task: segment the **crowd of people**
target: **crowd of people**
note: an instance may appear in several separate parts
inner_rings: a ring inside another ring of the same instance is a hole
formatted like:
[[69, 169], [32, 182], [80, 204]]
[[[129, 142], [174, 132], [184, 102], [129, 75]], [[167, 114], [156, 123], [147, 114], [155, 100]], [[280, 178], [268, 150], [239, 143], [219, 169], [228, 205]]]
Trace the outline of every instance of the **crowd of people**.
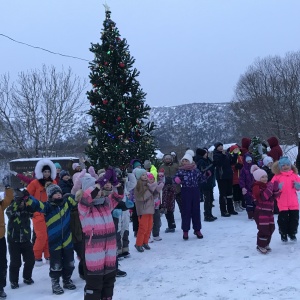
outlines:
[[[19, 272], [23, 261], [23, 282], [29, 285], [34, 284], [32, 273], [34, 267], [49, 263], [52, 292], [58, 295], [77, 288], [71, 278], [75, 268], [74, 259], [74, 250], [79, 260], [77, 273], [85, 281], [84, 300], [112, 300], [116, 277], [126, 276], [126, 272], [119, 269], [118, 260], [130, 256], [129, 247], [129, 227], [132, 222], [135, 241], [134, 246], [139, 253], [151, 250], [151, 241], [161, 241], [161, 217], [165, 216], [167, 223], [166, 233], [174, 233], [176, 228], [174, 213], [176, 202], [180, 212], [181, 218], [182, 239], [188, 240], [191, 223], [194, 237], [203, 240], [200, 206], [200, 201], [204, 201], [203, 222], [214, 222], [218, 218], [212, 214], [212, 209], [215, 205], [214, 188], [218, 186], [220, 215], [226, 219], [246, 210], [247, 219], [256, 221], [258, 231], [257, 236], [257, 250], [264, 255], [271, 251], [270, 242], [275, 229], [274, 214], [278, 213], [278, 226], [282, 242], [295, 241], [299, 220], [299, 207], [297, 193], [300, 189], [300, 179], [296, 168], [287, 157], [284, 157], [276, 137], [271, 137], [268, 141], [269, 151], [263, 151], [264, 145], [254, 145], [251, 139], [243, 137], [241, 145], [235, 144], [225, 150], [221, 142], [214, 143], [214, 150], [210, 154], [207, 148], [187, 149], [179, 162], [175, 152], [165, 154], [160, 165], [156, 167], [149, 159], [143, 162], [136, 158], [131, 161], [125, 172], [116, 167], [108, 167], [95, 171], [94, 166], [83, 166], [78, 163], [72, 165], [73, 175], [61, 168], [60, 164], [45, 158], [38, 161], [32, 178], [11, 171], [13, 175], [17, 176], [28, 186], [21, 190], [13, 190], [7, 185], [4, 198], [0, 202], [0, 299], [7, 297], [4, 289], [6, 285], [7, 261], [6, 255], [7, 247], [10, 255], [9, 272], [9, 281], [12, 289], [19, 288]], [[4, 212], [5, 208], [8, 219], [7, 233], [5, 237]], [[31, 218], [34, 234], [31, 234]]]

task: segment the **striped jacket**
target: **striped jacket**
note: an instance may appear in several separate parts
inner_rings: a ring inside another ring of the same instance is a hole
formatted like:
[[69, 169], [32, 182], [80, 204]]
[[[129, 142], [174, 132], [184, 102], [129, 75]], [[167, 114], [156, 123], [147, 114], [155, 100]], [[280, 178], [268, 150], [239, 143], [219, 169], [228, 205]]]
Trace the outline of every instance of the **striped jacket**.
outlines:
[[116, 269], [116, 251], [117, 253], [115, 226], [111, 212], [123, 198], [123, 195], [119, 195], [114, 193], [105, 198], [104, 204], [94, 205], [91, 193], [94, 189], [90, 188], [84, 192], [82, 197], [79, 201], [78, 208], [81, 223], [85, 241], [85, 261], [88, 272], [88, 274], [92, 274], [103, 275], [111, 272]]
[[68, 194], [64, 194], [62, 204], [58, 205], [53, 202], [48, 201], [46, 202], [39, 201], [31, 196], [29, 198], [26, 204], [32, 207], [33, 211], [37, 211], [43, 213], [45, 217], [47, 227], [49, 248], [51, 252], [52, 251], [59, 250], [63, 248], [70, 249], [68, 248], [73, 248], [72, 237], [70, 226], [70, 210], [78, 204], [74, 199], [74, 195]]

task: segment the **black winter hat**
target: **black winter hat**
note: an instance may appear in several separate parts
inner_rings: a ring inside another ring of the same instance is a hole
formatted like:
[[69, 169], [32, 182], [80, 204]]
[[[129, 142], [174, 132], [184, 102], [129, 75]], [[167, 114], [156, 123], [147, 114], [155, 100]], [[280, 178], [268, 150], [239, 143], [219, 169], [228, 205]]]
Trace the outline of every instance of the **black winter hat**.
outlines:
[[68, 171], [64, 170], [62, 170], [59, 174], [60, 179], [61, 179], [65, 176], [70, 176], [70, 173]]
[[46, 188], [46, 191], [48, 198], [52, 198], [53, 195], [57, 193], [58, 193], [62, 194], [62, 190], [61, 189], [58, 185], [50, 183]]
[[207, 152], [206, 150], [201, 148], [197, 148], [196, 153], [196, 154], [200, 156], [204, 156]]
[[44, 172], [45, 170], [49, 170], [51, 173], [51, 170], [50, 166], [46, 165], [44, 167], [43, 165], [42, 172]]
[[223, 143], [219, 142], [216, 142], [214, 145], [215, 149], [216, 149], [220, 146], [222, 145], [223, 147]]

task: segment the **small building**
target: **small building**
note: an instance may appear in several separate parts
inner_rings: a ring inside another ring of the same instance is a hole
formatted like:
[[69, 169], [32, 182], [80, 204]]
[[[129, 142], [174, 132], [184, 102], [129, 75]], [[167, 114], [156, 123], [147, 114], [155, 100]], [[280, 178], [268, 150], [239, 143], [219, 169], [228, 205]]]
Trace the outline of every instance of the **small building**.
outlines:
[[[44, 158], [22, 158], [18, 159], [12, 160], [9, 163], [10, 169], [20, 174], [25, 174], [23, 175], [27, 176], [29, 172], [33, 173], [37, 162]], [[79, 158], [75, 157], [47, 157], [47, 159], [50, 159], [53, 163], [58, 162], [61, 166], [63, 170], [65, 170], [69, 171], [72, 176], [74, 172], [72, 168], [72, 164], [75, 163], [79, 163]], [[11, 175], [10, 178], [10, 184], [12, 188], [23, 188], [23, 186], [19, 178], [15, 176]]]

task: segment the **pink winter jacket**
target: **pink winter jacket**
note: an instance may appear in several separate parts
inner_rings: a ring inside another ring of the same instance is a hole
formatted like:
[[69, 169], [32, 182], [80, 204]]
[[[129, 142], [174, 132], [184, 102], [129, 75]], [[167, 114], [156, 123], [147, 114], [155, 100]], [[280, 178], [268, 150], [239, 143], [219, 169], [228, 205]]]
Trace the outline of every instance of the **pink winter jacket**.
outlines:
[[294, 186], [294, 182], [300, 182], [300, 177], [292, 170], [291, 170], [287, 172], [281, 172], [273, 177], [271, 181], [272, 182], [278, 181], [278, 182], [283, 184], [282, 187], [281, 192], [277, 200], [279, 211], [294, 210], [299, 210], [299, 204], [297, 195], [296, 190]]

